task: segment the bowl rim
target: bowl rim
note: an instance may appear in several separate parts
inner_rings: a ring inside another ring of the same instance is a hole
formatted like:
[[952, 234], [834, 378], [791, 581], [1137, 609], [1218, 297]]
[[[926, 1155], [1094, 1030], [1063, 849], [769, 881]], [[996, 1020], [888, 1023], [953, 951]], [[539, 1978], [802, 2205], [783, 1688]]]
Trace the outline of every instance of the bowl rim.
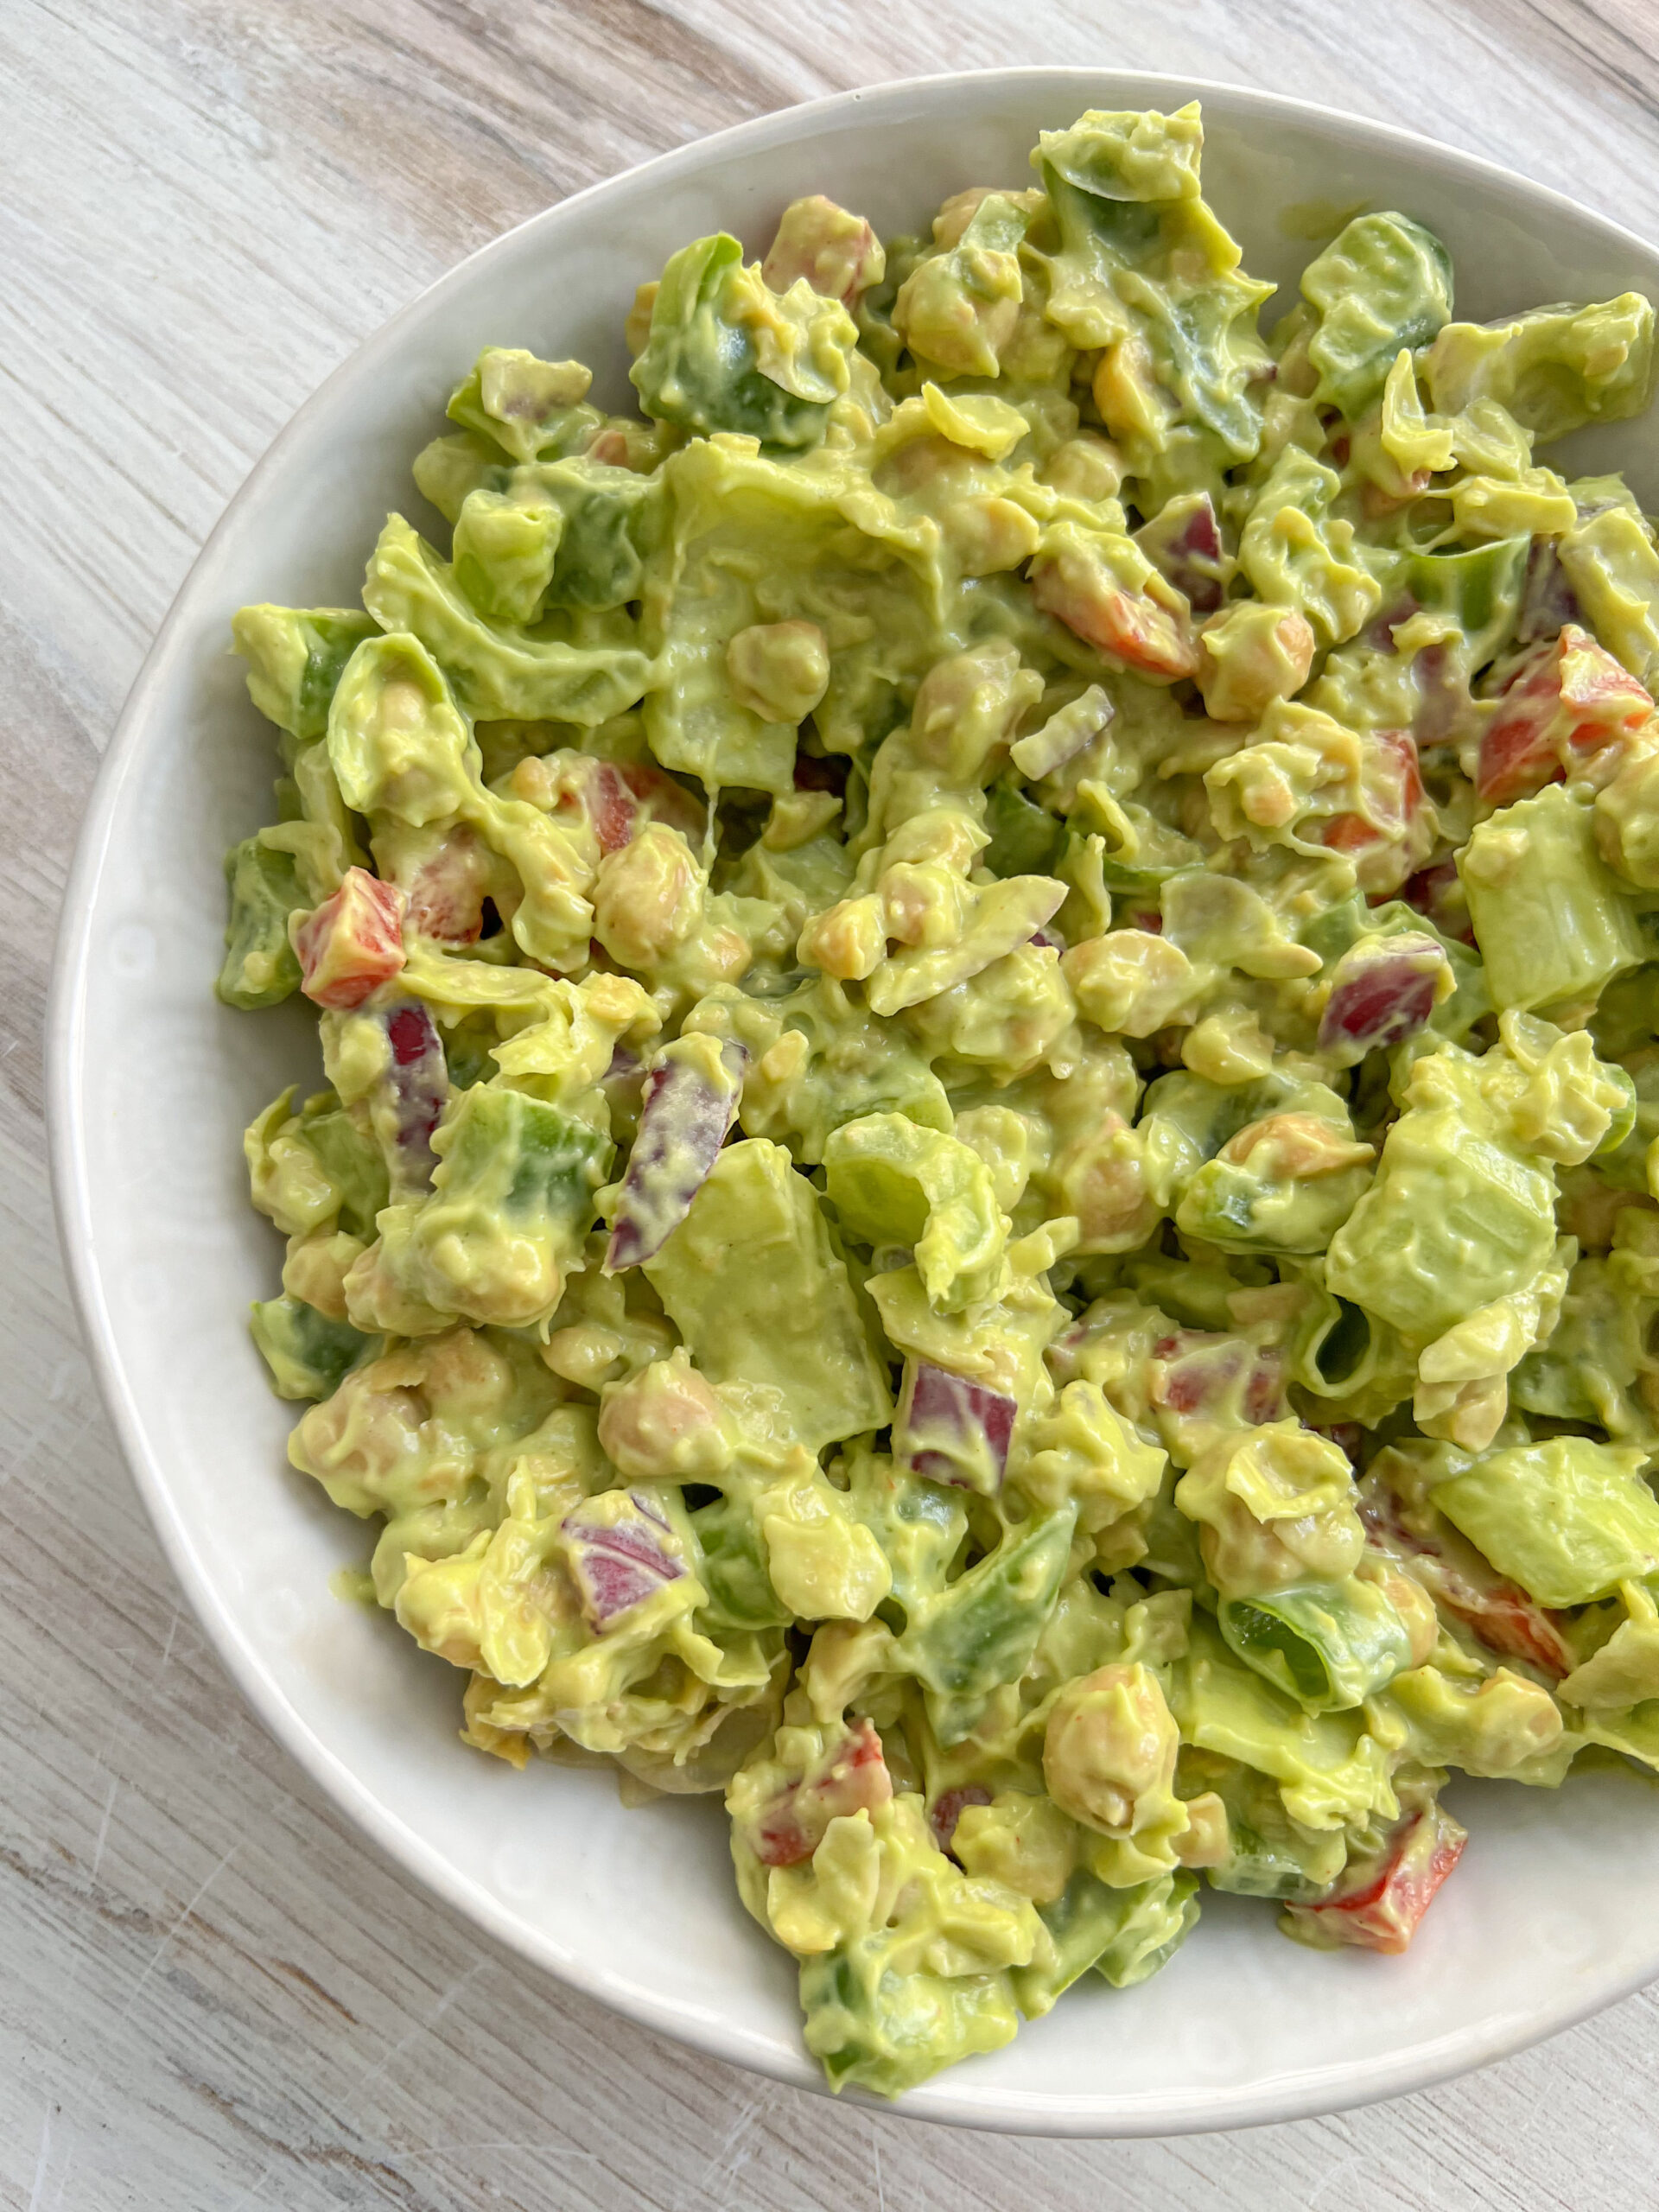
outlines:
[[[677, 145], [543, 207], [445, 269], [344, 357], [293, 413], [236, 489], [186, 572], [125, 697], [86, 804], [60, 911], [45, 1024], [47, 1121], [53, 1201], [71, 1294], [98, 1389], [160, 1546], [198, 1624], [259, 1722], [332, 1802], [393, 1864], [505, 1950], [652, 2031], [728, 2063], [822, 2095], [832, 2094], [803, 2047], [782, 2051], [726, 2023], [614, 1980], [602, 1967], [563, 1955], [387, 1808], [296, 1713], [216, 1586], [178, 1509], [117, 1354], [94, 1243], [84, 1099], [85, 1002], [93, 900], [143, 728], [185, 644], [192, 602], [234, 513], [284, 468], [290, 452], [347, 385], [374, 374], [439, 293], [537, 226], [647, 175], [665, 188], [728, 152], [760, 150], [874, 103], [989, 82], [1047, 83], [1096, 105], [1116, 86], [1224, 105], [1242, 120], [1290, 120], [1342, 128], [1353, 145], [1429, 161], [1443, 175], [1500, 187], [1510, 197], [1567, 213], [1647, 257], [1657, 251], [1628, 226], [1499, 163], [1408, 130], [1298, 97], [1180, 73], [1033, 64], [890, 79], [772, 111]], [[1122, 2139], [1221, 2130], [1309, 2118], [1404, 2095], [1512, 2055], [1587, 2018], [1659, 1977], [1658, 1949], [1580, 1983], [1551, 2003], [1415, 2044], [1387, 2058], [1317, 2068], [1249, 2084], [1159, 2090], [1105, 2110], [1101, 2098], [1041, 2099], [945, 2073], [893, 2103], [853, 2090], [842, 2100], [912, 2120], [1052, 2139]]]

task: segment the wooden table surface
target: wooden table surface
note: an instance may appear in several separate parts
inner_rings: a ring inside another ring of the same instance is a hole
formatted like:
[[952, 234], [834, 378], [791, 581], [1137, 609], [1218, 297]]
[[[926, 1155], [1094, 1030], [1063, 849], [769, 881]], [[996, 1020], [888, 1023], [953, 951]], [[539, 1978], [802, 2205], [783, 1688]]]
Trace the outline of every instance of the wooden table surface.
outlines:
[[82, 806], [124, 691], [199, 544], [257, 455], [322, 376], [412, 293], [493, 234], [574, 188], [732, 120], [844, 87], [936, 69], [1064, 61], [1169, 70], [1278, 89], [1414, 127], [1510, 165], [1659, 237], [1659, 8], [1655, 0], [1198, 0], [1109, 10], [1085, 0], [0, 0], [0, 463], [10, 503], [0, 538], [0, 2202], [31, 2212], [397, 2207], [873, 2212], [1329, 2208], [1638, 2208], [1659, 2204], [1659, 1999], [1647, 1993], [1536, 2050], [1436, 2093], [1320, 2121], [1170, 2142], [1075, 2145], [946, 2133], [779, 2088], [680, 2051], [504, 1959], [372, 1855], [243, 1710], [162, 1565], [97, 1399], [64, 1289], [45, 1172], [41, 1031], [56, 911]]

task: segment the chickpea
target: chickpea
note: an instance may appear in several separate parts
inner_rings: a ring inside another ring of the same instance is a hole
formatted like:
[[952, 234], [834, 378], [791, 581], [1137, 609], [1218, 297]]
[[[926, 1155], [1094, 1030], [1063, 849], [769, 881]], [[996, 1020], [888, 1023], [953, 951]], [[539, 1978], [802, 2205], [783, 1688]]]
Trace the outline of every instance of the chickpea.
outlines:
[[1144, 1151], [1139, 1136], [1117, 1113], [1108, 1110], [1095, 1133], [1067, 1147], [1055, 1161], [1048, 1179], [1062, 1209], [1078, 1220], [1083, 1251], [1103, 1252], [1129, 1250], [1144, 1242], [1159, 1217], [1159, 1209], [1147, 1193]]
[[1364, 1554], [1364, 1533], [1355, 1507], [1351, 1471], [1339, 1447], [1287, 1421], [1234, 1433], [1200, 1453], [1177, 1488], [1175, 1503], [1186, 1517], [1199, 1523], [1199, 1548], [1212, 1582], [1227, 1595], [1247, 1596], [1309, 1579], [1338, 1580], [1355, 1571]]
[[610, 957], [626, 968], [648, 968], [663, 959], [692, 934], [701, 916], [703, 886], [702, 872], [683, 835], [653, 822], [629, 842], [601, 861], [594, 888], [594, 933]]
[[282, 1276], [283, 1291], [334, 1320], [347, 1319], [344, 1276], [365, 1248], [360, 1240], [339, 1230], [323, 1229], [290, 1240]]
[[1046, 1785], [1052, 1801], [1081, 1824], [1109, 1835], [1129, 1835], [1167, 1815], [1179, 1747], [1179, 1732], [1157, 1679], [1145, 1665], [1112, 1662], [1068, 1685], [1053, 1705], [1047, 1719], [1043, 1758]]
[[600, 1446], [625, 1478], [707, 1477], [724, 1471], [733, 1456], [725, 1433], [723, 1410], [712, 1386], [692, 1367], [683, 1348], [668, 1359], [655, 1362], [630, 1380], [606, 1389], [598, 1423]]
[[1345, 1135], [1340, 1127], [1312, 1113], [1298, 1112], [1265, 1117], [1238, 1131], [1222, 1148], [1220, 1158], [1230, 1164], [1243, 1165], [1255, 1160], [1257, 1172], [1269, 1181], [1315, 1178], [1344, 1172], [1356, 1165], [1369, 1165], [1375, 1156], [1371, 1147]]
[[1217, 721], [1258, 721], [1275, 700], [1293, 697], [1307, 681], [1315, 647], [1314, 632], [1300, 611], [1280, 608], [1263, 602], [1245, 600], [1220, 611], [1204, 624], [1199, 632], [1197, 679], [1209, 715]]
[[1468, 1723], [1471, 1746], [1482, 1770], [1502, 1774], [1555, 1748], [1565, 1730], [1559, 1708], [1544, 1688], [1501, 1666], [1483, 1685], [1470, 1703]]
[[1144, 1038], [1179, 1020], [1195, 991], [1197, 978], [1188, 957], [1171, 941], [1148, 931], [1128, 928], [1084, 942], [1066, 951], [1060, 964], [1084, 1017], [1108, 1033]]
[[1077, 1862], [1077, 1839], [1075, 1827], [1053, 1801], [1012, 1790], [999, 1793], [989, 1805], [966, 1805], [959, 1815], [952, 1840], [952, 1852], [971, 1878], [1000, 1881], [1039, 1905], [1052, 1904], [1062, 1895]]
[[860, 293], [881, 279], [886, 269], [886, 253], [869, 223], [819, 194], [794, 200], [785, 210], [761, 268], [767, 288], [782, 294], [803, 276], [815, 291], [851, 308]]
[[899, 861], [883, 872], [879, 888], [884, 911], [886, 933], [908, 946], [938, 948], [957, 943], [962, 932], [970, 899], [962, 878], [942, 863]]
[[948, 543], [963, 575], [972, 577], [1006, 573], [1035, 555], [1041, 537], [1038, 524], [1026, 510], [1007, 499], [994, 495], [960, 499], [947, 507], [941, 524]]
[[1115, 437], [1156, 436], [1165, 423], [1166, 410], [1156, 381], [1150, 348], [1143, 338], [1125, 337], [1103, 352], [1092, 380], [1093, 397], [1102, 417]]
[[1187, 1830], [1175, 1840], [1174, 1851], [1180, 1865], [1193, 1871], [1224, 1865], [1230, 1851], [1230, 1823], [1224, 1802], [1216, 1792], [1207, 1792], [1186, 1801]]
[[613, 1379], [624, 1357], [625, 1345], [619, 1333], [596, 1322], [575, 1324], [553, 1332], [543, 1351], [543, 1362], [552, 1372], [580, 1387], [597, 1391], [605, 1382]]
[[1440, 1631], [1439, 1618], [1433, 1601], [1415, 1579], [1381, 1565], [1364, 1578], [1375, 1581], [1402, 1620], [1408, 1637], [1409, 1665], [1414, 1669], [1427, 1664], [1435, 1650]]
[[1126, 471], [1122, 454], [1110, 441], [1086, 430], [1060, 443], [1040, 472], [1042, 480], [1063, 495], [1085, 502], [1099, 502], [1116, 499]]
[[994, 188], [975, 186], [956, 193], [944, 200], [932, 220], [931, 229], [934, 244], [943, 251], [947, 251], [957, 245], [976, 213], [985, 200], [992, 194]]
[[734, 699], [766, 722], [798, 724], [823, 701], [830, 673], [825, 632], [815, 623], [799, 619], [773, 623], [753, 625], [734, 633], [727, 647], [726, 665]]
[[1182, 1060], [1190, 1070], [1224, 1087], [1258, 1079], [1269, 1072], [1274, 1060], [1274, 1041], [1250, 1011], [1239, 1009], [1205, 1016], [1182, 1040]]
[[963, 778], [975, 776], [998, 747], [1007, 742], [1020, 713], [1042, 696], [1042, 677], [1021, 667], [1017, 647], [1007, 640], [998, 640], [937, 662], [919, 685], [912, 709], [910, 740], [918, 759]]
[[893, 307], [893, 325], [913, 352], [925, 360], [958, 374], [995, 376], [999, 370], [1001, 352], [1018, 327], [1022, 291], [1020, 267], [1015, 254], [988, 248], [960, 247], [948, 254], [931, 256], [920, 262], [900, 288]]
[[862, 981], [873, 973], [886, 954], [887, 930], [882, 897], [874, 893], [841, 901], [806, 924], [797, 944], [798, 957], [803, 963], [841, 981]]

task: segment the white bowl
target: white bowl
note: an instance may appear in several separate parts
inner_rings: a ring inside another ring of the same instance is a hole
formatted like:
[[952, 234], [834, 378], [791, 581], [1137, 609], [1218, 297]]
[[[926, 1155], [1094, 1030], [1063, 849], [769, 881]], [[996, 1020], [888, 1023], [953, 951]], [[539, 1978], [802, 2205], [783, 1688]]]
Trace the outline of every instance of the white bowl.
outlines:
[[[350, 1817], [401, 1866], [514, 1951], [658, 2031], [790, 2083], [819, 2083], [800, 2043], [791, 1965], [739, 1908], [718, 1801], [667, 1801], [626, 1812], [605, 1777], [542, 1766], [521, 1776], [457, 1743], [461, 1678], [392, 1625], [330, 1595], [330, 1573], [365, 1557], [365, 1531], [284, 1463], [291, 1409], [272, 1398], [243, 1324], [248, 1300], [275, 1285], [278, 1240], [248, 1208], [238, 1136], [256, 1109], [316, 1061], [306, 1012], [229, 1013], [212, 997], [225, 911], [220, 853], [267, 817], [273, 747], [227, 649], [229, 617], [245, 601], [348, 601], [385, 510], [411, 503], [409, 461], [440, 423], [444, 395], [486, 342], [586, 359], [618, 404], [626, 395], [621, 324], [635, 284], [688, 238], [727, 226], [759, 250], [790, 198], [821, 188], [892, 232], [919, 226], [944, 194], [976, 182], [1020, 182], [1035, 134], [1084, 110], [1205, 103], [1207, 190], [1256, 271], [1290, 285], [1313, 248], [1284, 211], [1309, 201], [1399, 207], [1432, 225], [1453, 251], [1461, 312], [1477, 318], [1541, 302], [1659, 289], [1659, 255], [1614, 225], [1496, 168], [1396, 130], [1251, 92], [1103, 72], [1038, 69], [912, 81], [791, 109], [680, 149], [548, 210], [460, 265], [367, 342], [301, 410], [231, 505], [182, 588], [130, 697], [94, 794], [68, 892], [49, 1027], [56, 1194], [70, 1269], [103, 1391], [162, 1543], [206, 1631], [264, 1722]], [[1169, 1968], [1141, 1990], [1080, 1989], [999, 2054], [963, 2065], [909, 2095], [906, 2113], [988, 2128], [1071, 2135], [1159, 2133], [1287, 2119], [1419, 2088], [1566, 2026], [1659, 1974], [1659, 1801], [1634, 1777], [1601, 1772], [1554, 1793], [1464, 1783], [1452, 1798], [1473, 1833], [1465, 1859], [1407, 1958], [1310, 1955], [1276, 1935], [1271, 1907], [1207, 1897], [1201, 1927]], [[1659, 502], [1659, 442], [1649, 423], [1584, 437], [1583, 466], [1624, 465], [1649, 505]]]

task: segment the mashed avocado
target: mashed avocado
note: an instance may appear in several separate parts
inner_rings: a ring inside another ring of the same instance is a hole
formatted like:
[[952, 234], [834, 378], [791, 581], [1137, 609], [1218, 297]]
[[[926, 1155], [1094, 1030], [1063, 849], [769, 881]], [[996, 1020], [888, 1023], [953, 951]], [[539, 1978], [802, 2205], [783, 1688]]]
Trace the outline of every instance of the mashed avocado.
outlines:
[[1451, 1769], [1551, 1786], [1592, 1745], [1659, 1766], [1658, 1039], [1659, 550], [1622, 479], [1564, 480], [1537, 450], [1571, 429], [1639, 412], [1653, 384], [1653, 309], [1637, 296], [1459, 323], [1445, 247], [1408, 215], [1369, 209], [1323, 246], [1277, 326], [1203, 191], [1198, 108], [1087, 116], [1041, 137], [1030, 176], [952, 195], [921, 234], [892, 238], [819, 195], [787, 207], [762, 261], [723, 232], [684, 245], [627, 318], [638, 413], [607, 414], [582, 364], [487, 347], [414, 471], [449, 543], [388, 518], [355, 609], [247, 607], [233, 626], [254, 701], [281, 733], [276, 819], [233, 848], [222, 1000], [251, 1011], [302, 993], [319, 1010], [325, 1090], [281, 1095], [246, 1132], [251, 1197], [288, 1242], [251, 1328], [281, 1395], [307, 1402], [290, 1453], [341, 1508], [376, 1522], [374, 1593], [420, 1646], [463, 1674], [464, 1742], [499, 1758], [607, 1760], [632, 1791], [724, 1792], [742, 1901], [799, 1962], [806, 2040], [833, 2082], [894, 2095], [1046, 2012], [1075, 1984], [1126, 1990], [1171, 1959], [1211, 1888], [1274, 1901], [1300, 1941], [1402, 1950], [1464, 1843], [1438, 1798]]

